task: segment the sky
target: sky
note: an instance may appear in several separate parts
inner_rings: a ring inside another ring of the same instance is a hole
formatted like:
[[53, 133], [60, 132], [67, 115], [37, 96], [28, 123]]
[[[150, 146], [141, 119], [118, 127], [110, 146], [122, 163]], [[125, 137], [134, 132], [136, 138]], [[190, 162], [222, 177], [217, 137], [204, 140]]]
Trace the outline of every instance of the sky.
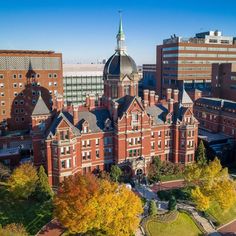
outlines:
[[116, 35], [118, 30], [119, 18], [118, 10], [122, 10], [123, 26], [126, 37], [126, 43], [128, 54], [132, 56], [138, 65], [145, 63], [155, 63], [156, 57], [156, 45], [161, 44], [163, 39], [168, 38], [175, 33], [178, 36], [190, 37], [199, 32], [218, 29], [225, 35], [229, 35], [236, 36], [236, 0], [163, 0], [89, 0], [0, 0], [0, 49], [19, 49], [42, 50], [51, 50], [63, 53], [63, 63], [88, 63], [101, 61], [110, 57], [114, 52], [116, 45]]

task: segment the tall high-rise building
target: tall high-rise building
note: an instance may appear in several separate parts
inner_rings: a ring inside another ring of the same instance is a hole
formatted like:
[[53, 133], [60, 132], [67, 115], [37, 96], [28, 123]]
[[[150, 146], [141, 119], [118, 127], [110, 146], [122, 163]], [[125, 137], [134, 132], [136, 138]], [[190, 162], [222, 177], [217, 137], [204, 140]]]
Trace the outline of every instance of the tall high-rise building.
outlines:
[[55, 109], [55, 98], [57, 94], [63, 94], [62, 77], [62, 54], [51, 51], [40, 51], [18, 50], [0, 50], [0, 129], [9, 130], [15, 130], [30, 129], [32, 112], [40, 94], [44, 99], [49, 110]]
[[204, 92], [210, 92], [211, 88], [212, 66], [213, 63], [231, 63], [236, 62], [236, 48], [235, 39], [231, 36], [223, 36], [220, 31], [208, 31], [210, 32], [197, 33], [194, 37], [190, 38], [176, 37], [175, 35], [168, 39], [164, 40], [162, 45], [158, 45], [156, 53], [157, 57], [156, 65], [157, 67], [157, 93], [162, 96], [165, 95], [166, 88], [180, 88], [184, 85], [187, 90], [195, 89], [199, 89]]
[[103, 80], [103, 74], [104, 64], [63, 64], [63, 77], [64, 97], [64, 101], [66, 105], [84, 105], [86, 100], [86, 96], [93, 94], [95, 97], [95, 101], [96, 103], [103, 94], [103, 89], [104, 85]]

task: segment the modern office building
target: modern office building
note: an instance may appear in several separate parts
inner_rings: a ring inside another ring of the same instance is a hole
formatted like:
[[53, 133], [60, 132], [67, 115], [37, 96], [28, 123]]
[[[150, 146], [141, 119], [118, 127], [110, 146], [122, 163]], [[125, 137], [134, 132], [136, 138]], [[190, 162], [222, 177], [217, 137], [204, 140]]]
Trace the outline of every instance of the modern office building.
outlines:
[[220, 64], [213, 64], [212, 67], [212, 96], [218, 98], [232, 100], [236, 102], [236, 63], [232, 64], [233, 63], [224, 63]]
[[162, 45], [158, 45], [156, 53], [157, 57], [156, 65], [157, 67], [157, 91], [160, 96], [165, 95], [166, 88], [180, 88], [184, 85], [186, 90], [198, 89], [207, 94], [211, 91], [212, 69], [212, 63], [231, 63], [236, 62], [236, 46], [234, 38], [231, 36], [223, 36], [220, 31], [208, 31], [210, 32], [199, 33], [194, 36], [196, 37], [189, 38], [177, 37], [175, 35], [168, 39], [164, 40]]
[[44, 97], [47, 107], [51, 110], [55, 108], [55, 96], [63, 93], [62, 78], [62, 54], [51, 51], [40, 51], [18, 50], [0, 50], [0, 130], [15, 130], [30, 129], [31, 123], [31, 115], [40, 94]]
[[64, 95], [64, 99], [65, 105], [84, 105], [86, 100], [86, 96], [93, 94], [95, 97], [95, 101], [96, 103], [103, 94], [103, 72], [104, 64], [63, 64], [63, 79]]
[[156, 88], [156, 64], [143, 64], [142, 69], [142, 77], [140, 81], [139, 82], [140, 86], [139, 87], [139, 95], [142, 96], [143, 94], [143, 90], [147, 89], [151, 90], [155, 90]]

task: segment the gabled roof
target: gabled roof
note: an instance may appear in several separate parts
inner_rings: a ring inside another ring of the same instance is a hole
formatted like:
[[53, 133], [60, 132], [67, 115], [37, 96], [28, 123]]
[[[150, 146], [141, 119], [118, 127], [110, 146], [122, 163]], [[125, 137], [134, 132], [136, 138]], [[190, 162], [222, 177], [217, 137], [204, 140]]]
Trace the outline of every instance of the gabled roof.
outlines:
[[32, 115], [41, 115], [50, 114], [50, 111], [44, 101], [41, 96], [41, 94], [40, 94], [37, 102], [32, 113]]
[[75, 135], [79, 135], [80, 133], [78, 129], [74, 126], [72, 122], [73, 122], [73, 117], [67, 112], [62, 112], [56, 117], [55, 117], [48, 131], [47, 138], [50, 135], [55, 135], [56, 133], [56, 131], [61, 122], [64, 120], [72, 130], [72, 131]]
[[142, 109], [144, 109], [142, 104], [140, 100], [138, 100], [140, 99], [134, 96], [126, 95], [126, 96], [121, 98], [115, 101], [119, 104], [118, 111], [118, 117], [121, 118], [126, 111], [127, 113], [127, 111], [135, 99], [139, 105]]
[[79, 111], [79, 121], [77, 125], [77, 127], [81, 132], [83, 127], [82, 126], [85, 120], [86, 121], [87, 121], [89, 126], [89, 130], [91, 130], [91, 132], [98, 132], [103, 131], [103, 130], [105, 127], [105, 121], [109, 118], [110, 120], [110, 114], [108, 110], [106, 109], [96, 109], [92, 111]]
[[168, 109], [165, 109], [167, 108], [160, 104], [159, 105], [155, 105], [146, 107], [147, 114], [153, 117], [154, 119], [154, 124], [156, 125], [160, 124], [164, 124], [166, 115], [167, 115], [168, 111]]

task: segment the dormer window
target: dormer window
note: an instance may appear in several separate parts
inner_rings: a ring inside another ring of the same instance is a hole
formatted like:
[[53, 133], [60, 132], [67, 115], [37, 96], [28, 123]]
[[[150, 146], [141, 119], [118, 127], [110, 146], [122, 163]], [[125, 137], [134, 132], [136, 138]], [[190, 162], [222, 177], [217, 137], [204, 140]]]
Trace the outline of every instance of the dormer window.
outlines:
[[82, 132], [84, 133], [88, 133], [89, 131], [89, 125], [87, 121], [84, 121], [82, 125]]
[[105, 124], [105, 130], [109, 130], [111, 127], [111, 121], [108, 117], [108, 119], [106, 119]]
[[137, 113], [133, 113], [132, 116], [132, 122], [138, 122], [138, 114]]

